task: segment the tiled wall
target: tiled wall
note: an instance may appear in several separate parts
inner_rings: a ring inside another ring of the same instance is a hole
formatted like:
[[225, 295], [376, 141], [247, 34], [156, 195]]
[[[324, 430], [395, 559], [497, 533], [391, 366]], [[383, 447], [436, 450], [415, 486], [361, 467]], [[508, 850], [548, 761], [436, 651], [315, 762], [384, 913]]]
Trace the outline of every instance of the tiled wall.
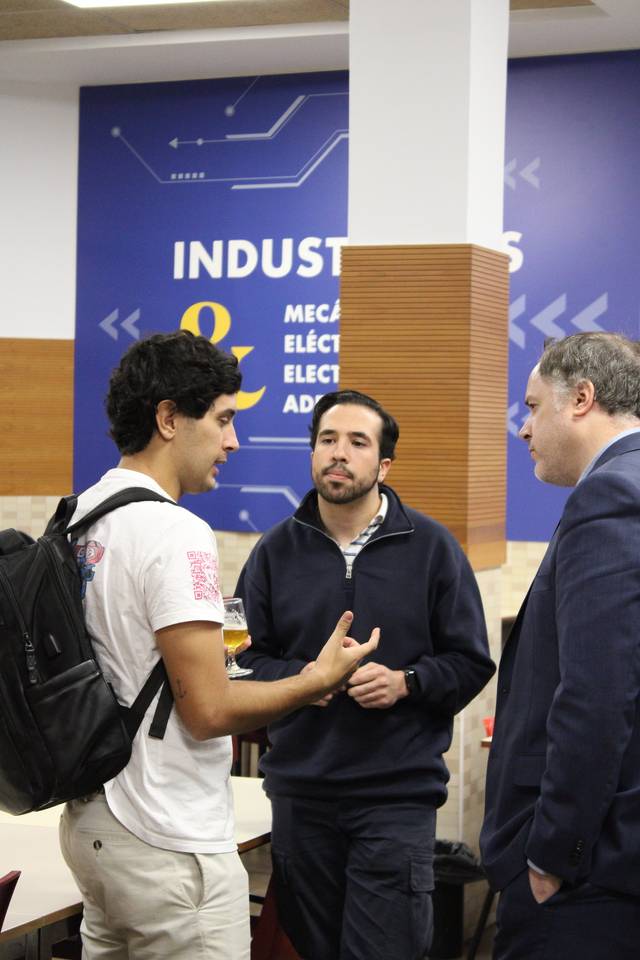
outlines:
[[[451, 774], [449, 786], [449, 799], [438, 814], [438, 835], [454, 840], [464, 840], [477, 852], [477, 841], [482, 814], [484, 795], [484, 778], [486, 770], [486, 752], [479, 746], [483, 735], [483, 718], [493, 714], [495, 698], [495, 677], [480, 694], [455, 719], [453, 743], [445, 758]], [[495, 661], [499, 658], [501, 622], [501, 570], [497, 569], [477, 573], [488, 629], [491, 654]]]
[[544, 555], [547, 548], [547, 543], [529, 542], [507, 542], [507, 559], [505, 564], [502, 568], [502, 601], [501, 610], [504, 617], [516, 615]]
[[0, 496], [0, 529], [13, 528], [26, 532], [35, 538], [42, 534], [48, 520], [55, 511], [59, 500], [59, 496]]
[[[484, 735], [483, 718], [492, 715], [494, 711], [496, 681], [494, 677], [487, 686], [455, 719], [452, 745], [445, 758], [451, 774], [448, 801], [438, 812], [437, 837], [464, 841], [478, 854], [478, 839], [484, 811], [484, 785], [488, 751], [480, 746]], [[498, 569], [476, 572], [487, 622], [491, 655], [496, 662], [499, 657], [501, 641], [502, 571]], [[485, 881], [465, 885], [465, 938], [472, 935], [487, 888]]]
[[218, 546], [223, 594], [228, 597], [233, 595], [238, 576], [253, 546], [260, 539], [260, 534], [233, 532], [217, 532], [216, 537]]

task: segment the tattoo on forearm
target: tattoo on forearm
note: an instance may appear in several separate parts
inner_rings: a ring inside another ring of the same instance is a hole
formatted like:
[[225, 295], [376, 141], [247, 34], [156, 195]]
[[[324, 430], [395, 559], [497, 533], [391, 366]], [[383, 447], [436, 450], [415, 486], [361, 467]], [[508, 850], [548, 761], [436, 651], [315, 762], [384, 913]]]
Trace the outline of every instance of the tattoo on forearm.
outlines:
[[184, 687], [180, 678], [176, 678], [177, 698], [181, 699], [185, 698], [187, 694], [185, 687]]

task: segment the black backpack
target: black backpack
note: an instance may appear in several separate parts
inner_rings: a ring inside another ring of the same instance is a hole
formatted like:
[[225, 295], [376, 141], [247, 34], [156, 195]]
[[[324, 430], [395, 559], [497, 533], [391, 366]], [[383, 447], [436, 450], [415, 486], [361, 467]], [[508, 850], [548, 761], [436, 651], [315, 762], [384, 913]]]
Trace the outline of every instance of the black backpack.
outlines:
[[123, 769], [130, 759], [133, 739], [157, 691], [162, 689], [149, 734], [162, 739], [174, 702], [163, 662], [160, 658], [130, 709], [120, 705], [98, 666], [85, 623], [82, 600], [82, 578], [68, 535], [87, 527], [112, 510], [130, 503], [147, 500], [173, 502], [144, 487], [132, 487], [111, 496], [77, 523], [69, 525], [78, 497], [63, 497], [43, 536], [36, 542], [26, 534], [13, 530], [0, 531], [0, 809], [19, 815], [93, 793]]

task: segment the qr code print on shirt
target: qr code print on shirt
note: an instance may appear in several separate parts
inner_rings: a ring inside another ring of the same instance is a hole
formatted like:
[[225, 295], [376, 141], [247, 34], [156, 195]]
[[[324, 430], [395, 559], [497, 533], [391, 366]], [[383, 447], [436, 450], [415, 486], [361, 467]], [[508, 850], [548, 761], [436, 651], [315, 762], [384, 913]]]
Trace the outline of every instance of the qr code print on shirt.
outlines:
[[201, 599], [220, 604], [221, 600], [217, 560], [213, 553], [202, 551], [187, 551], [187, 556], [190, 568], [194, 593], [194, 599]]

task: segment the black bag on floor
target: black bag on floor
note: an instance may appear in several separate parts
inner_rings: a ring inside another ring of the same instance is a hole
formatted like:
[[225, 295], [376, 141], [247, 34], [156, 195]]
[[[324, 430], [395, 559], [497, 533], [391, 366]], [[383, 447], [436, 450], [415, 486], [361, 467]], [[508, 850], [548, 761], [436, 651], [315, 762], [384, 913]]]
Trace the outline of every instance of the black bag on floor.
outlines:
[[478, 859], [464, 842], [436, 839], [434, 853], [434, 873], [439, 881], [455, 884], [462, 884], [476, 880], [483, 879], [485, 875]]
[[16, 530], [0, 531], [0, 809], [19, 815], [90, 794], [121, 771], [130, 759], [133, 738], [158, 689], [163, 687], [149, 735], [163, 738], [173, 701], [163, 662], [160, 658], [130, 709], [119, 705], [96, 660], [85, 622], [82, 601], [82, 579], [68, 536], [90, 526], [113, 509], [138, 501], [174, 502], [144, 487], [132, 487], [117, 493], [88, 513], [79, 523], [68, 525], [78, 501], [74, 495], [62, 499], [43, 536], [37, 541]]

